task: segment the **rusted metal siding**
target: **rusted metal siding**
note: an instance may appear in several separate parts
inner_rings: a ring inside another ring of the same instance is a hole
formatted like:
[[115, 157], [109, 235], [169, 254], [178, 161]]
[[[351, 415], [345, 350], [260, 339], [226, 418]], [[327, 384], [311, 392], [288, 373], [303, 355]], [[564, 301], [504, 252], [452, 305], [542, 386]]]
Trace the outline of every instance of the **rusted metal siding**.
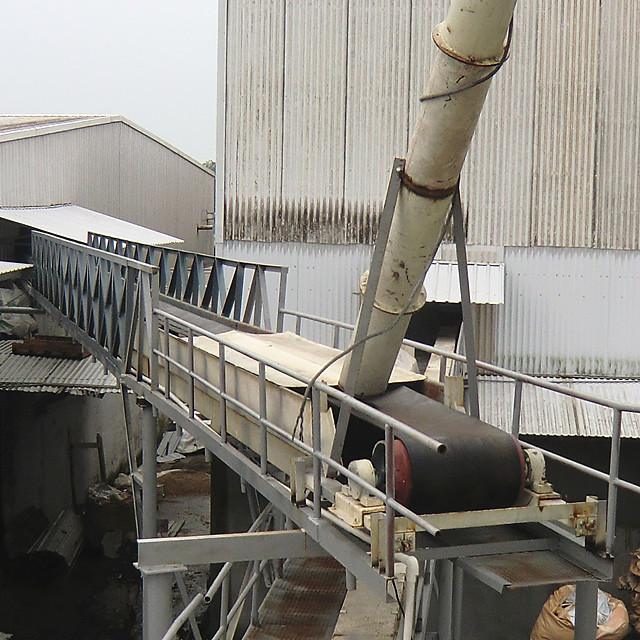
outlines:
[[595, 207], [598, 214], [595, 224], [595, 246], [628, 249], [640, 249], [640, 225], [637, 220], [640, 207], [640, 190], [638, 186], [638, 173], [640, 145], [640, 74], [637, 67], [640, 56], [640, 11], [637, 3], [624, 0], [608, 0], [602, 9], [599, 52], [600, 56], [599, 75], [601, 82], [598, 103], [598, 144], [596, 152]]
[[637, 317], [640, 312], [640, 252], [585, 249], [536, 248], [506, 248], [505, 253], [505, 305], [476, 307], [476, 321], [479, 359], [496, 363], [504, 367], [537, 375], [594, 377], [640, 377], [640, 344], [637, 339]]
[[[447, 0], [341, 0], [259, 1], [252, 3], [223, 0], [229, 14], [226, 56], [227, 92], [224, 164], [227, 237], [239, 240], [296, 240], [329, 243], [372, 242], [393, 155], [404, 155], [435, 50], [431, 37], [432, 27], [444, 17]], [[640, 140], [636, 121], [640, 103], [639, 63], [640, 4], [620, 0], [604, 3], [592, 0], [571, 3], [541, 2], [517, 4], [511, 56], [495, 79], [461, 178], [470, 245], [598, 247], [607, 249], [640, 248], [640, 226], [636, 223], [640, 192], [635, 174], [640, 161]], [[269, 86], [258, 113], [249, 109], [249, 98], [261, 86]], [[265, 32], [238, 17], [249, 12]], [[230, 80], [242, 64], [251, 70]]]
[[112, 122], [0, 142], [0, 206], [39, 206], [52, 204], [71, 203], [173, 235], [184, 239], [188, 248], [211, 250], [212, 237], [198, 237], [197, 225], [205, 220], [207, 212], [213, 212], [213, 176], [195, 163], [122, 121]]
[[256, 0], [252, 2], [225, 1], [227, 18], [224, 83], [225, 106], [224, 137], [219, 143], [224, 145], [222, 171], [220, 184], [224, 183], [224, 191], [227, 195], [226, 212], [226, 232], [232, 237], [254, 237], [256, 222], [262, 231], [260, 239], [272, 240], [281, 223], [283, 100], [284, 53], [285, 41], [285, 0]]

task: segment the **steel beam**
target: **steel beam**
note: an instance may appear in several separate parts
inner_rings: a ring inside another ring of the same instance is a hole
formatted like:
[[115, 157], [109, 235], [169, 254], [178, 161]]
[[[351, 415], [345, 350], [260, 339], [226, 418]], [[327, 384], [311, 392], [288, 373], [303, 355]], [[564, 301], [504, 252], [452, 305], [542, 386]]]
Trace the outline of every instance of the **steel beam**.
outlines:
[[143, 480], [142, 489], [142, 535], [146, 538], [154, 538], [157, 534], [157, 456], [156, 452], [157, 444], [157, 423], [151, 404], [146, 401], [138, 399], [138, 403], [142, 408], [142, 476]]
[[172, 573], [151, 573], [143, 571], [143, 605], [142, 609], [143, 625], [143, 640], [161, 640], [173, 621], [172, 604], [172, 591], [173, 577]]
[[254, 560], [302, 557], [322, 557], [328, 555], [302, 530], [291, 530], [195, 536], [186, 536], [167, 538], [142, 539], [138, 541], [138, 564], [141, 569], [150, 569], [154, 567], [173, 564], [196, 565]]
[[598, 583], [594, 581], [587, 582], [578, 582], [576, 585], [576, 602], [575, 625], [575, 640], [596, 640], [597, 624], [597, 611]]

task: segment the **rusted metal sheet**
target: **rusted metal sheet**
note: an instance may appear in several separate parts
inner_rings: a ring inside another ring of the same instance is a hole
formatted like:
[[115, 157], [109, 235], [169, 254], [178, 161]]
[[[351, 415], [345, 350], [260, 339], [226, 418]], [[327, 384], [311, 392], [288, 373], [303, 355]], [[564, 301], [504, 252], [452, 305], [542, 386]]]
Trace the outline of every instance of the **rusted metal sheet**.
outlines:
[[[271, 0], [249, 5], [229, 0], [227, 59], [227, 121], [224, 152], [227, 238], [335, 243], [371, 243], [393, 154], [404, 155], [434, 53], [431, 30], [445, 15], [447, 0], [400, 0], [363, 3]], [[470, 244], [490, 245], [637, 248], [640, 236], [634, 217], [640, 195], [635, 173], [640, 157], [635, 138], [635, 116], [640, 105], [639, 56], [640, 6], [621, 0], [606, 3], [590, 0], [565, 6], [545, 0], [517, 5], [511, 56], [502, 73], [496, 76], [464, 169], [461, 184]], [[258, 113], [251, 99], [255, 94], [261, 97]]]
[[292, 559], [287, 561], [284, 568], [284, 577], [277, 580], [271, 588], [260, 609], [260, 626], [252, 626], [244, 636], [245, 640], [316, 640], [320, 638], [330, 638], [346, 593], [344, 568], [333, 558], [314, 558], [312, 559]]

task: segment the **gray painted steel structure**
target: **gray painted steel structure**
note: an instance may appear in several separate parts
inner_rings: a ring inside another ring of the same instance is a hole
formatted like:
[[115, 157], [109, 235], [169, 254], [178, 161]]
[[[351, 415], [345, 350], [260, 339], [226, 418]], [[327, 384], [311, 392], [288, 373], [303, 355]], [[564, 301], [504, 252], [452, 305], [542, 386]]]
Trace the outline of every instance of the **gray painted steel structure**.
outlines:
[[[218, 160], [224, 195], [226, 238], [236, 240], [372, 243], [393, 155], [404, 155], [421, 93], [435, 50], [429, 35], [433, 26], [445, 16], [445, 0], [406, 0], [355, 2], [348, 0], [288, 2], [284, 0], [260, 0], [250, 3], [221, 0], [222, 15], [226, 15], [226, 32], [222, 26], [219, 94], [225, 102], [225, 117], [220, 113]], [[640, 199], [636, 170], [640, 160], [640, 145], [635, 121], [640, 105], [640, 5], [621, 0], [604, 3], [589, 0], [568, 4], [542, 0], [517, 5], [512, 53], [502, 73], [496, 77], [463, 173], [462, 198], [468, 218], [468, 242], [473, 245], [557, 246], [616, 249], [640, 249], [640, 229], [636, 214]]]
[[[161, 231], [185, 240], [187, 249], [211, 250], [211, 230], [198, 231], [197, 226], [206, 222], [213, 209], [214, 174], [199, 163], [121, 116], [70, 117], [57, 119], [44, 117], [23, 118], [19, 124], [15, 118], [0, 117], [0, 206], [36, 206], [71, 203]], [[6, 223], [0, 229], [5, 233]]]
[[[158, 306], [158, 267], [77, 244], [45, 237], [47, 242], [61, 245], [50, 253], [67, 262], [62, 270], [51, 270], [46, 262], [37, 261], [39, 279], [43, 278], [41, 271], [53, 272], [46, 280], [46, 297], [32, 289], [37, 300], [64, 323], [80, 340], [109, 366], [115, 363], [122, 383], [167, 416], [197, 436], [207, 448], [260, 492], [279, 510], [302, 528], [311, 539], [341, 562], [349, 571], [384, 594], [387, 588], [387, 578], [372, 567], [367, 545], [361, 535], [356, 538], [338, 528], [335, 519], [326, 517], [320, 501], [321, 492], [329, 499], [333, 493], [329, 481], [322, 480], [321, 473], [314, 473], [311, 483], [314, 498], [301, 506], [292, 502], [291, 489], [276, 476], [269, 475], [265, 459], [267, 452], [260, 448], [260, 464], [232, 445], [221, 426], [219, 433], [196, 413], [193, 392], [190, 399], [171, 392], [159, 375], [159, 361], [163, 361], [168, 374], [186, 378], [192, 390], [198, 385], [226, 403], [222, 403], [221, 425], [226, 423], [226, 411], [239, 409], [262, 433], [271, 432], [290, 440], [302, 453], [312, 457], [315, 471], [321, 470], [321, 463], [332, 466], [385, 502], [390, 515], [402, 516], [434, 535], [441, 529], [456, 528], [455, 522], [439, 522], [439, 527], [402, 506], [393, 498], [393, 490], [379, 491], [321, 452], [318, 441], [321, 412], [314, 410], [312, 446], [292, 436], [279, 425], [269, 421], [262, 406], [259, 414], [198, 374], [193, 364], [185, 368], [168, 355], [157, 335], [167, 319], [181, 335], [186, 335], [192, 351], [194, 335], [204, 335], [259, 361], [261, 370], [260, 381], [262, 397], [265, 382], [264, 369], [269, 367], [306, 382], [310, 381], [281, 365], [257, 356], [217, 335], [181, 319]], [[94, 306], [106, 301], [97, 289], [89, 292], [82, 289], [82, 278], [70, 278], [65, 276], [87, 262], [112, 261], [115, 266], [99, 268], [105, 275], [119, 273], [123, 268], [139, 272], [134, 279], [138, 295], [122, 298], [122, 313], [129, 318], [146, 316], [147, 322], [134, 322], [126, 344], [138, 353], [123, 355], [118, 343], [106, 331], [91, 339], [85, 331], [92, 331], [92, 313]], [[612, 459], [610, 475], [563, 459], [564, 463], [609, 482], [607, 549], [612, 550], [617, 490], [621, 487], [639, 493], [640, 487], [619, 479], [617, 464], [620, 434], [620, 416], [626, 412], [640, 412], [640, 407], [594, 399], [597, 403], [615, 409], [616, 425], [612, 438]], [[160, 559], [158, 564], [144, 570], [146, 619], [153, 615], [153, 602], [167, 604], [174, 572], [182, 570], [174, 558]], [[313, 407], [318, 409], [322, 393], [332, 396], [336, 401], [356, 407], [374, 423], [385, 427], [391, 440], [395, 431], [402, 433], [411, 428], [336, 390], [317, 382], [313, 386]], [[591, 570], [587, 580], [600, 579], [609, 573], [608, 564], [584, 552], [578, 545], [568, 543], [571, 553], [559, 539], [558, 554], [579, 563], [587, 562]], [[521, 383], [553, 389], [555, 385], [479, 363], [479, 367], [516, 379]], [[474, 513], [473, 524], [496, 524], [511, 516], [499, 510]], [[154, 640], [170, 627], [166, 611], [161, 611], [147, 630], [154, 629]], [[585, 627], [578, 636], [583, 640], [590, 637], [592, 615], [585, 615]], [[497, 553], [496, 544], [474, 546], [474, 552], [492, 554]], [[491, 575], [475, 565], [473, 574], [491, 584]], [[587, 501], [580, 508], [594, 513], [605, 505]], [[395, 519], [387, 517], [385, 525], [388, 535]], [[390, 455], [387, 476], [393, 476], [393, 459]], [[60, 313], [52, 303], [73, 316], [73, 321]], [[578, 615], [591, 610], [579, 602]], [[440, 448], [436, 442], [429, 439], [424, 445]], [[522, 550], [530, 547], [530, 540], [522, 540]], [[393, 557], [386, 556], [386, 566], [393, 566]], [[456, 557], [461, 551], [456, 547], [448, 557]], [[185, 621], [191, 610], [186, 598]], [[556, 506], [550, 520], [560, 517]], [[457, 614], [458, 598], [454, 598], [453, 611]], [[461, 593], [458, 573], [458, 588], [453, 591]], [[147, 474], [153, 467], [145, 465]], [[449, 353], [456, 360], [464, 359]], [[540, 518], [539, 508], [533, 507]]]

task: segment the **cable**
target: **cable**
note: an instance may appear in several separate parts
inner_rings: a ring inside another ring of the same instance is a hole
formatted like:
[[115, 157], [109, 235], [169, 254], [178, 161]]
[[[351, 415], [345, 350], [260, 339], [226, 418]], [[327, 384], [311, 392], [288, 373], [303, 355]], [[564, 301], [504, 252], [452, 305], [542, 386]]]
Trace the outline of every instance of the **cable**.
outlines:
[[358, 347], [370, 340], [381, 336], [393, 330], [411, 306], [414, 298], [418, 292], [426, 276], [427, 271], [430, 265], [427, 265], [421, 277], [417, 281], [410, 294], [407, 302], [390, 325], [386, 328], [364, 337], [336, 355], [332, 358], [320, 368], [307, 384], [300, 408], [291, 437], [294, 439], [299, 430], [299, 439], [303, 441], [303, 433], [304, 409], [312, 389], [321, 374], [333, 364], [350, 353]]
[[[399, 595], [396, 584], [396, 580], [395, 579], [391, 580], [395, 594], [396, 599], [401, 612], [402, 616], [405, 617], [405, 612], [399, 597]], [[408, 624], [406, 620], [404, 625]]]
[[424, 102], [442, 98], [460, 93], [471, 89], [490, 80], [502, 67], [508, 58], [511, 46], [513, 31], [513, 17], [510, 22], [507, 34], [507, 39], [501, 59], [499, 61], [488, 74], [467, 85], [460, 87], [456, 89], [438, 94], [425, 95], [420, 98], [420, 102]]

